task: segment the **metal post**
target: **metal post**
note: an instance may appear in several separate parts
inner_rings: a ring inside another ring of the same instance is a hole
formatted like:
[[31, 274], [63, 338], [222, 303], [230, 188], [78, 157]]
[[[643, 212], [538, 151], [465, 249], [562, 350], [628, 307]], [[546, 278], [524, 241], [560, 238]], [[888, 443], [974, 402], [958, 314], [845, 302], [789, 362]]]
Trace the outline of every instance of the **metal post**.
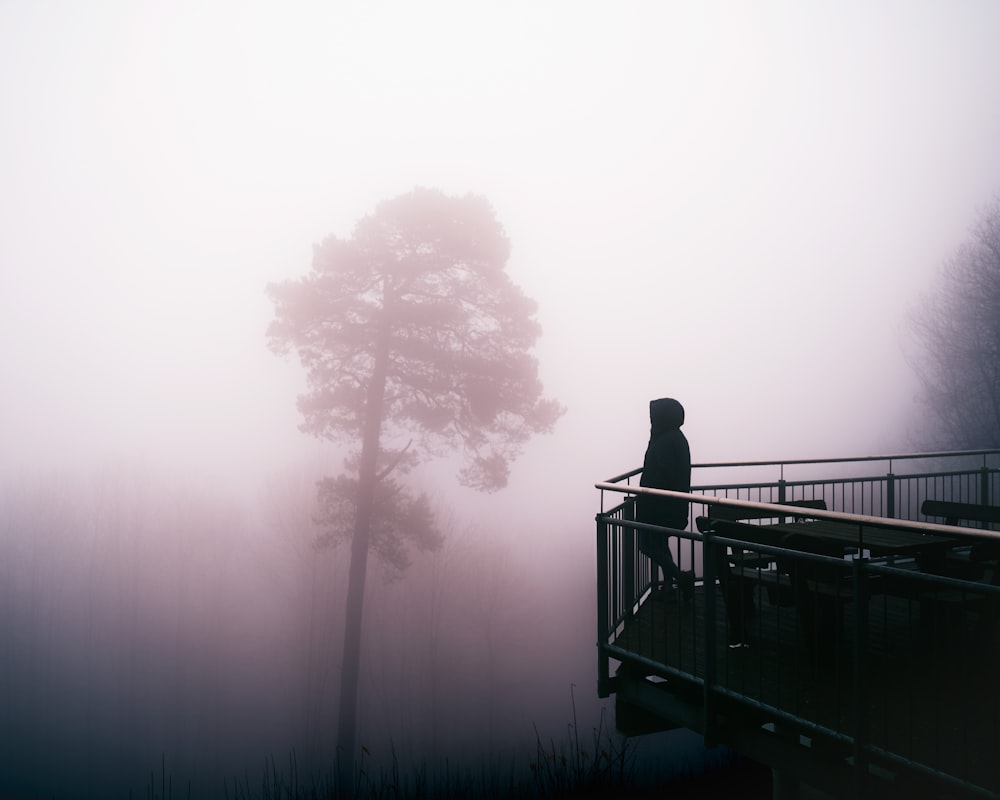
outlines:
[[980, 470], [980, 491], [979, 496], [981, 505], [990, 505], [990, 478], [989, 480], [990, 470], [985, 464]]
[[[634, 527], [618, 526], [620, 533], [621, 551], [621, 560], [620, 565], [622, 597], [625, 612], [630, 618], [633, 614], [637, 596], [636, 588], [638, 563], [638, 550], [636, 546], [636, 541], [638, 534]], [[634, 522], [636, 518], [635, 509], [635, 499], [630, 497], [630, 502], [626, 502], [622, 511], [623, 521]]]
[[609, 632], [609, 615], [610, 592], [608, 546], [609, 536], [607, 518], [602, 514], [597, 516], [597, 584], [598, 672], [598, 697], [607, 698], [610, 693], [610, 672], [609, 659], [604, 649]]
[[885, 516], [889, 518], [896, 518], [896, 492], [895, 477], [891, 470], [886, 477], [886, 503]]
[[703, 726], [705, 745], [711, 747], [714, 743], [714, 692], [716, 677], [716, 602], [716, 549], [719, 545], [715, 541], [714, 535], [709, 531], [704, 534], [703, 547], [704, 600], [705, 604], [703, 639], [705, 650], [705, 673], [703, 691], [703, 705], [704, 721]]
[[855, 798], [867, 798], [868, 776], [868, 757], [867, 750], [870, 721], [869, 683], [868, 672], [868, 606], [865, 568], [868, 561], [860, 553], [853, 561], [853, 578], [856, 613], [853, 660], [854, 660], [854, 711], [855, 721], [854, 744], [854, 758]]

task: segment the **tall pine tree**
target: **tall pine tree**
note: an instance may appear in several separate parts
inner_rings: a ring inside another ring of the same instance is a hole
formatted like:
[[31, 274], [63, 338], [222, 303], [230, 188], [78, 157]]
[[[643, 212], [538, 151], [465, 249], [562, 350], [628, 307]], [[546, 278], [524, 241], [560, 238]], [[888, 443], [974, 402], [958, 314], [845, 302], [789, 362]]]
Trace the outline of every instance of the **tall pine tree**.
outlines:
[[372, 548], [397, 567], [406, 568], [406, 543], [428, 549], [440, 542], [425, 497], [413, 498], [395, 477], [425, 458], [460, 449], [465, 457], [458, 479], [479, 490], [494, 491], [506, 486], [510, 462], [532, 435], [551, 431], [563, 410], [557, 402], [542, 397], [537, 361], [530, 352], [540, 334], [535, 305], [505, 273], [510, 243], [489, 202], [477, 196], [450, 197], [437, 190], [419, 189], [379, 204], [374, 213], [358, 222], [350, 240], [331, 236], [315, 248], [312, 270], [301, 279], [268, 286], [276, 313], [268, 331], [270, 345], [278, 354], [295, 350], [308, 375], [308, 390], [299, 399], [303, 430], [318, 437], [352, 443], [345, 474], [321, 482], [320, 495], [329, 536], [351, 539], [338, 729], [338, 758], [342, 781], [353, 776], [364, 591], [368, 554]]

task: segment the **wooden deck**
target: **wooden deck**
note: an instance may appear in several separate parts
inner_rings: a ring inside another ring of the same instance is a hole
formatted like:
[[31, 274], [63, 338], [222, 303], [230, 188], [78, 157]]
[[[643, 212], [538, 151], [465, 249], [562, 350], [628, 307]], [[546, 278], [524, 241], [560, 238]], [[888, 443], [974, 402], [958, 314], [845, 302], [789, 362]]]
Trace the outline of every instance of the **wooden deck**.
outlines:
[[[856, 733], [871, 745], [870, 760], [898, 774], [943, 773], [1000, 794], [1000, 653], [994, 623], [973, 600], [925, 605], [895, 596], [872, 597], [867, 612], [867, 635], [857, 660], [853, 641], [859, 616], [853, 602], [843, 606], [841, 635], [827, 628], [818, 642], [803, 643], [795, 607], [772, 605], [761, 589], [748, 628], [749, 648], [730, 649], [722, 594], [716, 589], [714, 623], [710, 628], [719, 709], [739, 726], [759, 727], [775, 721], [833, 752], [835, 758], [849, 758]], [[698, 698], [699, 681], [705, 681], [709, 649], [706, 640], [706, 588], [699, 586], [692, 601], [647, 600], [621, 630], [614, 644], [670, 669], [651, 669], [646, 663], [641, 672], [663, 678], [676, 690]], [[861, 693], [856, 692], [855, 672], [860, 669], [868, 679], [860, 681]]]

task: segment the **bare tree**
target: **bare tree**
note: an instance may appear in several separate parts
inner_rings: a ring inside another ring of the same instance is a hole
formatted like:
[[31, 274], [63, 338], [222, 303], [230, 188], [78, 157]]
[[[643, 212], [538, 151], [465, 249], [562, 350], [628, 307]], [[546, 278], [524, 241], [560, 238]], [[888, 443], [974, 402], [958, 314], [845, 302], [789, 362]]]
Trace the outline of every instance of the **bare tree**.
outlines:
[[281, 353], [295, 349], [308, 374], [308, 391], [299, 399], [303, 430], [319, 437], [349, 442], [359, 449], [346, 461], [346, 472], [321, 486], [332, 542], [349, 535], [351, 544], [338, 727], [340, 779], [352, 781], [365, 576], [370, 547], [405, 568], [404, 535], [417, 547], [436, 546], [425, 499], [411, 497], [405, 486], [389, 476], [402, 473], [423, 458], [459, 447], [468, 457], [458, 478], [474, 488], [491, 491], [506, 485], [509, 462], [533, 434], [550, 431], [563, 410], [555, 401], [543, 399], [535, 358], [529, 353], [540, 332], [534, 305], [505, 273], [510, 244], [490, 205], [479, 196], [449, 197], [436, 190], [419, 189], [380, 204], [372, 215], [359, 221], [349, 241], [332, 236], [315, 248], [312, 271], [303, 278], [267, 287], [277, 312], [268, 332], [272, 348]]
[[972, 449], [1000, 446], [1000, 198], [999, 194], [980, 214], [971, 231], [971, 237], [943, 267], [939, 283], [934, 292], [926, 296], [911, 318], [919, 350], [911, 359], [921, 384], [921, 400], [928, 410], [923, 430], [917, 437], [921, 447]]

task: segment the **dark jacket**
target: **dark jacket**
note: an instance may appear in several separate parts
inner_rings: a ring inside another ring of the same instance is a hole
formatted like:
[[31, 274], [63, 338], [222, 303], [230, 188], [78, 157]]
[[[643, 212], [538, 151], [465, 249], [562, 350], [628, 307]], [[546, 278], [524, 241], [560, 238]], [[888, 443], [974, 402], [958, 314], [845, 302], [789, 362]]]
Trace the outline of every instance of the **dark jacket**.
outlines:
[[[680, 429], [684, 421], [684, 408], [678, 401], [670, 398], [662, 398], [650, 401], [651, 433], [644, 460], [640, 486], [688, 492], [691, 486], [691, 461], [688, 441]], [[637, 506], [637, 516], [640, 521], [680, 529], [686, 528], [690, 503], [681, 499], [640, 497]]]

